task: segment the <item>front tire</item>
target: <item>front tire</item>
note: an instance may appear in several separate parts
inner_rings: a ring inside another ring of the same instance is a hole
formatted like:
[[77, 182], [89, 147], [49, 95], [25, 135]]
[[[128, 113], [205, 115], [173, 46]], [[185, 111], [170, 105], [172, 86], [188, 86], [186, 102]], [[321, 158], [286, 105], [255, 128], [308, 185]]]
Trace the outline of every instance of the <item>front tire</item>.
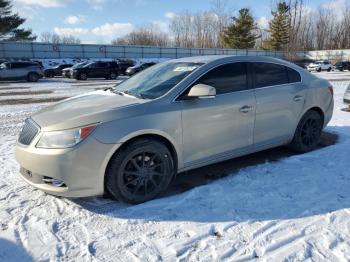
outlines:
[[329, 68], [328, 67], [327, 72], [330, 72], [331, 70], [331, 68]]
[[85, 73], [80, 73], [78, 77], [79, 80], [85, 80], [83, 81], [87, 80], [87, 74]]
[[175, 173], [175, 167], [173, 158], [167, 147], [158, 141], [146, 139], [141, 139], [133, 142], [113, 157], [106, 173], [106, 188], [115, 198], [121, 201], [133, 204], [141, 203], [152, 199], [156, 197], [167, 189]]
[[54, 77], [54, 73], [53, 72], [49, 72], [48, 74], [47, 72], [47, 77], [49, 78], [53, 78]]
[[306, 112], [304, 116], [301, 119], [298, 125], [292, 141], [290, 144], [290, 147], [297, 152], [304, 153], [311, 151], [316, 148], [319, 142], [323, 127], [323, 119], [321, 115], [317, 112], [313, 110], [309, 110], [311, 111]]

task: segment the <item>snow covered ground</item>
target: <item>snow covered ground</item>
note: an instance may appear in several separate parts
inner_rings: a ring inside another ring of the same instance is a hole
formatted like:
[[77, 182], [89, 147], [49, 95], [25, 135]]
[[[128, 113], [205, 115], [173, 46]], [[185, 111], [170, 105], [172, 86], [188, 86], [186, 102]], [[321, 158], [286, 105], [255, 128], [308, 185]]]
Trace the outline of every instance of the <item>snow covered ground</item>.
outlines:
[[[332, 80], [335, 93], [335, 109], [333, 118], [326, 131], [339, 136], [338, 143], [303, 155], [286, 154], [271, 150], [251, 158], [266, 156], [266, 161], [240, 166], [248, 157], [233, 161], [233, 172], [227, 176], [221, 177], [221, 164], [214, 166], [211, 182], [188, 188], [181, 183], [187, 178], [196, 180], [192, 173], [180, 176], [174, 194], [139, 205], [132, 206], [101, 198], [69, 199], [53, 197], [29, 186], [20, 178], [14, 155], [15, 142], [24, 118], [48, 103], [48, 98], [70, 96], [113, 85], [113, 81], [98, 80], [83, 82], [59, 79], [44, 80], [36, 84], [20, 83], [0, 83], [0, 261], [190, 261], [247, 261], [256, 259], [260, 261], [350, 261], [350, 255], [350, 113], [343, 111], [342, 97], [346, 87], [350, 82], [350, 72], [319, 73], [319, 75]], [[204, 168], [195, 172], [200, 176], [209, 171]], [[277, 153], [277, 158], [268, 156]], [[38, 100], [18, 100], [30, 98]]]

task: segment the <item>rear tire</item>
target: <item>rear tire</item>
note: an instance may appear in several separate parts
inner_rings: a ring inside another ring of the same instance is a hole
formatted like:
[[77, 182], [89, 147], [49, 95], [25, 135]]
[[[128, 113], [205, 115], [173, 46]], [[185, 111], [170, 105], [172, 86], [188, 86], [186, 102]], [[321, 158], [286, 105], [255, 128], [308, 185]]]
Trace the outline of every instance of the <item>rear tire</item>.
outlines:
[[109, 79], [115, 80], [118, 76], [115, 72], [111, 72], [109, 76]]
[[133, 204], [141, 203], [152, 199], [156, 197], [167, 189], [175, 173], [175, 167], [173, 158], [167, 147], [158, 141], [146, 139], [141, 139], [133, 142], [119, 152], [112, 158], [106, 173], [106, 188], [115, 198], [121, 201]]
[[327, 72], [330, 72], [331, 70], [331, 68], [329, 68], [328, 67]]
[[304, 114], [300, 121], [298, 125], [292, 141], [289, 146], [292, 149], [297, 152], [304, 153], [311, 151], [316, 148], [319, 142], [323, 127], [323, 119], [321, 115], [317, 112], [312, 109]]
[[27, 77], [27, 81], [30, 82], [37, 82], [39, 80], [40, 76], [36, 73], [32, 72], [33, 73], [29, 73]]
[[323, 70], [320, 68], [319, 68], [315, 71], [320, 72]]

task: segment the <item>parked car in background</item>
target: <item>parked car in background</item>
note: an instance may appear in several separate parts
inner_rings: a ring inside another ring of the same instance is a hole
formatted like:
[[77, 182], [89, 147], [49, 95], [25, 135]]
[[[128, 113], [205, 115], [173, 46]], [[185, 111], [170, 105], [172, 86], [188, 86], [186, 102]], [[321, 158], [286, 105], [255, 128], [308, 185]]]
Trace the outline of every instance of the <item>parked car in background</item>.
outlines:
[[66, 68], [70, 68], [74, 65], [70, 64], [61, 64], [52, 68], [46, 69], [45, 68], [44, 73], [45, 77], [47, 77], [51, 78], [57, 76], [62, 76], [62, 70]]
[[99, 61], [97, 62], [92, 62], [82, 66], [83, 67], [78, 67], [73, 69], [72, 72], [72, 78], [74, 78], [78, 80], [86, 80], [89, 78], [98, 78], [115, 79], [117, 78], [120, 72], [120, 68], [117, 62], [111, 61], [113, 62], [109, 62]]
[[81, 67], [89, 63], [87, 62], [82, 62], [80, 63], [75, 64], [71, 67], [69, 67], [62, 70], [62, 76], [67, 78], [71, 78], [72, 76], [72, 71], [77, 68]]
[[334, 65], [335, 69], [340, 70], [338, 71], [350, 70], [350, 62], [348, 61], [341, 61], [339, 62], [338, 62]]
[[329, 61], [325, 60], [320, 60], [318, 61], [313, 62], [315, 63], [311, 63], [307, 66], [307, 70], [311, 72], [312, 71], [318, 71], [316, 72], [326, 71], [330, 72], [334, 67]]
[[132, 203], [140, 203], [154, 198], [165, 191], [177, 173], [274, 147], [286, 145], [299, 152], [308, 152], [317, 147], [323, 129], [331, 119], [334, 105], [332, 86], [328, 81], [315, 76], [297, 66], [286, 61], [267, 57], [239, 56], [201, 56], [166, 61], [139, 73], [111, 89], [65, 100], [49, 106], [34, 114], [26, 120], [16, 147], [16, 157], [21, 167], [21, 172], [23, 179], [33, 186], [54, 195], [70, 197], [81, 197], [99, 195], [108, 192], [121, 201]]
[[126, 71], [126, 75], [131, 76], [143, 70], [156, 64], [157, 63], [151, 62], [147, 63], [145, 63], [135, 66], [129, 67]]
[[307, 67], [309, 64], [314, 62], [314, 60], [310, 59], [300, 59], [302, 60], [297, 60], [291, 61], [295, 64], [305, 69], [307, 69]]
[[119, 59], [115, 61], [118, 63], [120, 72], [118, 73], [125, 75], [126, 75], [126, 70], [130, 67], [134, 66], [135, 62], [132, 60], [128, 59], [122, 60], [123, 59]]
[[40, 69], [44, 69], [44, 65], [43, 65], [42, 61], [36, 60], [32, 60], [28, 62], [38, 63], [37, 64], [42, 68]]
[[346, 91], [345, 92], [343, 99], [343, 102], [349, 106], [350, 108], [350, 84], [349, 84]]
[[43, 71], [39, 64], [35, 62], [5, 62], [0, 65], [0, 80], [26, 80], [30, 82], [36, 82], [41, 78], [43, 77]]

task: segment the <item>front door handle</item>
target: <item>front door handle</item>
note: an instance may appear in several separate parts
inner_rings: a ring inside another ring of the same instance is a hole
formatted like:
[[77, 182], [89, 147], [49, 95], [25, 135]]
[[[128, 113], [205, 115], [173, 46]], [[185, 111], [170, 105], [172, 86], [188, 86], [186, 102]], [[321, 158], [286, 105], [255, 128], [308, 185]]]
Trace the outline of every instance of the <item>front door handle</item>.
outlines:
[[243, 113], [247, 113], [251, 111], [253, 108], [254, 107], [246, 105], [242, 107], [239, 109], [239, 112]]
[[300, 101], [304, 99], [304, 97], [300, 95], [296, 95], [294, 98], [294, 101]]

